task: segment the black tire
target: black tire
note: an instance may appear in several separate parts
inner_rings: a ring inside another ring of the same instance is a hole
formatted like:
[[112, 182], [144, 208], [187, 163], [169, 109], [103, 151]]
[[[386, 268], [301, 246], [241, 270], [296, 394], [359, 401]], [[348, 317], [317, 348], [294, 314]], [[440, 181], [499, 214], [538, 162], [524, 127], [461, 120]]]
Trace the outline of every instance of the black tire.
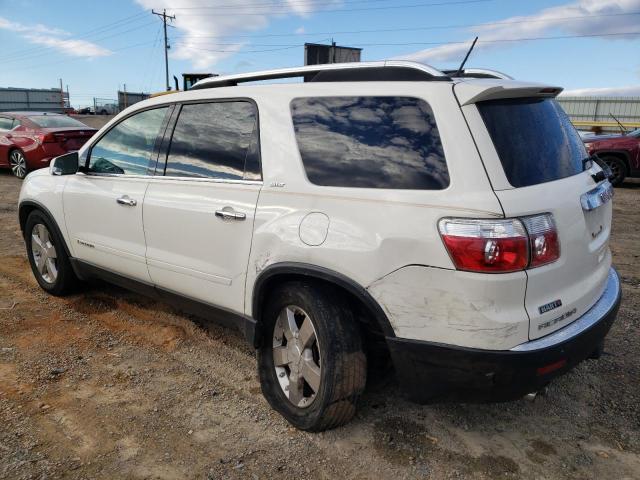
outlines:
[[20, 179], [24, 179], [28, 173], [28, 168], [24, 154], [19, 149], [14, 149], [9, 152], [9, 164], [11, 171], [13, 175]]
[[613, 186], [617, 186], [621, 185], [624, 181], [627, 175], [627, 168], [625, 162], [621, 159], [617, 157], [613, 156], [605, 156], [600, 158], [608, 165], [611, 170], [613, 175], [610, 181]]
[[[59, 236], [58, 232], [47, 215], [38, 210], [34, 210], [29, 215], [26, 222], [24, 232], [24, 236], [28, 258], [33, 274], [41, 288], [51, 294], [57, 296], [62, 296], [71, 292], [77, 284], [78, 280], [73, 270], [64, 246], [64, 240]], [[43, 225], [47, 230], [49, 241], [55, 250], [56, 255], [54, 262], [56, 273], [56, 277], [52, 279], [50, 275], [41, 273], [38, 268], [34, 251], [32, 237], [39, 225]], [[49, 276], [49, 281], [44, 277]]]
[[[356, 404], [365, 387], [367, 370], [366, 357], [363, 351], [359, 325], [343, 295], [332, 287], [300, 281], [291, 281], [280, 286], [270, 294], [262, 316], [264, 331], [263, 345], [258, 349], [258, 367], [262, 391], [269, 404], [294, 426], [303, 430], [316, 432], [338, 427], [350, 421], [356, 412]], [[292, 305], [300, 307], [306, 312], [314, 327], [321, 362], [319, 387], [314, 398], [308, 406], [300, 407], [289, 400], [279, 382], [274, 361], [274, 333], [278, 317], [283, 310]]]

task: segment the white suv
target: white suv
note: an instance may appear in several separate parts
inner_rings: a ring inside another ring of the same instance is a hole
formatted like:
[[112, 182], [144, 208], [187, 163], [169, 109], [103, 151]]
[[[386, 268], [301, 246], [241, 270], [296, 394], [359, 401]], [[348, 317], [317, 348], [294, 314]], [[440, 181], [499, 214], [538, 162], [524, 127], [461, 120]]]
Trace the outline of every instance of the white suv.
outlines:
[[[42, 288], [55, 295], [67, 293], [77, 280], [97, 277], [180, 305], [187, 310], [240, 329], [258, 351], [258, 366], [263, 393], [270, 404], [297, 428], [315, 431], [342, 425], [352, 417], [367, 379], [367, 361], [388, 353], [402, 387], [417, 401], [461, 398], [466, 401], [515, 399], [543, 388], [549, 380], [599, 352], [620, 304], [620, 288], [608, 245], [612, 213], [611, 186], [596, 160], [589, 159], [579, 136], [555, 100], [560, 88], [516, 81], [489, 73], [451, 76], [428, 66], [409, 62], [376, 62], [298, 68], [201, 80], [191, 91], [154, 98], [131, 106], [100, 130], [78, 153], [57, 158], [49, 169], [31, 173], [21, 188], [19, 215], [33, 272]], [[239, 82], [303, 76], [306, 82], [243, 85]]]

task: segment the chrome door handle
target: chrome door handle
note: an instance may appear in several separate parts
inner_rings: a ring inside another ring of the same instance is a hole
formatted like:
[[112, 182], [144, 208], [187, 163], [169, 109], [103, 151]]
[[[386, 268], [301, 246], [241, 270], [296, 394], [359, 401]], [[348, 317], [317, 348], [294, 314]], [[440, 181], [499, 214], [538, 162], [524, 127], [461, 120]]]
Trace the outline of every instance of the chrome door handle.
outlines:
[[246, 214], [244, 213], [235, 211], [232, 207], [224, 207], [224, 208], [215, 212], [216, 216], [224, 220], [246, 220]]
[[125, 195], [116, 199], [117, 203], [123, 205], [132, 207], [137, 205], [137, 201], [133, 199], [132, 199], [127, 195]]

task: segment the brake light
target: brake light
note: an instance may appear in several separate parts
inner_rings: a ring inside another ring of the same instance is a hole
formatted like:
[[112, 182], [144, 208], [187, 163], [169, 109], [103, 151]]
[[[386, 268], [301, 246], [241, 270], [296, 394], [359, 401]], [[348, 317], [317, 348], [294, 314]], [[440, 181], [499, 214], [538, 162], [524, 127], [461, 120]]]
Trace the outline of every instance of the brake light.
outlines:
[[550, 213], [522, 218], [523, 222], [527, 230], [529, 235], [531, 257], [530, 268], [541, 266], [556, 261], [560, 255], [560, 248], [557, 231], [553, 217]]
[[551, 263], [559, 258], [560, 249], [556, 227], [551, 213], [522, 218], [498, 220], [484, 219], [444, 218], [439, 221], [439, 230], [445, 245], [457, 269], [467, 271], [491, 273], [504, 273], [518, 271]]
[[503, 273], [523, 270], [528, 264], [528, 248], [529, 240], [525, 229], [521, 221], [517, 219], [500, 220], [458, 219], [446, 218], [439, 221], [439, 230], [448, 251], [454, 263], [459, 270], [482, 272], [498, 272]]
[[57, 142], [57, 140], [53, 133], [48, 133], [44, 134], [38, 134], [37, 136], [38, 140], [41, 144], [44, 143], [52, 143]]

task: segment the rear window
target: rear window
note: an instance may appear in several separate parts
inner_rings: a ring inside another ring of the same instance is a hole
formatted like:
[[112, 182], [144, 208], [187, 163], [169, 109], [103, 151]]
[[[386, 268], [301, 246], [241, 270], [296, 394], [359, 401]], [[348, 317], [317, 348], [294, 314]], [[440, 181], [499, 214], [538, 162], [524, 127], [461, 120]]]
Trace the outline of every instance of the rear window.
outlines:
[[60, 128], [73, 127], [85, 129], [89, 127], [79, 121], [64, 115], [39, 115], [35, 116], [29, 116], [29, 120], [31, 121], [40, 127], [45, 128]]
[[515, 187], [524, 187], [543, 183], [575, 175], [583, 171], [582, 161], [587, 155], [583, 142], [567, 116], [555, 99], [505, 99], [479, 102], [477, 106], [497, 151], [507, 178], [510, 184]]
[[324, 186], [400, 189], [440, 190], [448, 186], [449, 178], [440, 137], [431, 108], [425, 101], [410, 97], [314, 97], [293, 99], [291, 106], [294, 127], [299, 149], [308, 179], [314, 184]]

